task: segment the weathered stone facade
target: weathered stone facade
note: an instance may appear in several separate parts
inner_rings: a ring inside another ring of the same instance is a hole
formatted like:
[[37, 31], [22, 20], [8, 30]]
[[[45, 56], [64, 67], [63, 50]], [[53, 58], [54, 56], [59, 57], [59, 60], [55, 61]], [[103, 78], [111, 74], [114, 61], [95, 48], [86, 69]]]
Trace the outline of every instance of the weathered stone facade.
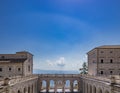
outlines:
[[37, 85], [38, 77], [39, 76], [33, 75], [33, 55], [31, 53], [24, 51], [20, 52], [16, 52], [16, 54], [0, 54], [0, 93], [38, 93]]
[[41, 92], [42, 91], [42, 87], [43, 81], [45, 81], [47, 86], [46, 86], [45, 90], [46, 88], [46, 92], [50, 92], [49, 91], [51, 87], [50, 86], [50, 82], [51, 80], [54, 81], [54, 85], [53, 89], [55, 93], [57, 93], [57, 89], [60, 88], [62, 88], [63, 93], [65, 93], [65, 90], [66, 86], [65, 86], [67, 81], [69, 81], [70, 85], [69, 88], [70, 92], [72, 92], [73, 93], [74, 91], [75, 86], [74, 85], [75, 80], [77, 83], [77, 88], [76, 88], [79, 93], [81, 89], [80, 90], [81, 86], [80, 83], [81, 85], [80, 81], [81, 83], [80, 78], [80, 74], [41, 74], [40, 76], [39, 74], [38, 85], [38, 89], [40, 90], [37, 90]]
[[81, 85], [82, 89], [81, 87], [82, 90], [82, 93], [120, 93], [120, 77], [116, 76], [101, 77], [97, 76], [83, 75], [79, 78], [83, 79], [81, 80], [82, 82], [81, 83], [82, 87]]
[[106, 75], [120, 75], [120, 45], [106, 45], [108, 46], [103, 46], [97, 47], [93, 49], [87, 53], [88, 55], [88, 74], [91, 75], [97, 75], [101, 76], [101, 75], [103, 76], [104, 75], [108, 76]]
[[31, 75], [33, 70], [33, 55], [28, 52], [24, 51], [20, 52], [15, 53], [17, 54], [0, 54], [0, 77], [9, 77], [13, 76], [11, 77], [16, 76], [24, 76]]
[[[103, 46], [93, 49], [92, 51], [88, 52], [88, 61], [89, 73], [88, 75], [74, 74], [45, 74], [39, 75], [41, 74], [35, 75], [32, 73], [33, 69], [33, 56], [31, 53], [23, 51], [24, 52], [18, 52], [15, 54], [0, 54], [0, 93], [40, 93], [42, 89], [46, 89], [46, 92], [50, 92], [50, 81], [53, 80], [55, 86], [51, 88], [53, 88], [55, 93], [57, 93], [57, 88], [62, 88], [62, 91], [65, 93], [65, 85], [67, 80], [71, 81], [70, 82], [70, 86], [69, 88], [71, 92], [72, 93], [74, 93], [74, 87], [76, 88], [73, 83], [76, 79], [77, 83], [77, 92], [80, 93], [120, 93], [120, 82], [119, 69], [120, 67], [119, 62], [120, 64], [119, 57], [120, 53], [119, 46]], [[46, 87], [42, 87], [43, 83], [44, 80], [46, 83]], [[103, 75], [100, 74], [101, 69], [102, 70], [104, 71]], [[112, 75], [108, 72], [112, 70], [113, 71]], [[102, 59], [103, 61], [100, 60]], [[112, 62], [111, 60], [112, 58]]]

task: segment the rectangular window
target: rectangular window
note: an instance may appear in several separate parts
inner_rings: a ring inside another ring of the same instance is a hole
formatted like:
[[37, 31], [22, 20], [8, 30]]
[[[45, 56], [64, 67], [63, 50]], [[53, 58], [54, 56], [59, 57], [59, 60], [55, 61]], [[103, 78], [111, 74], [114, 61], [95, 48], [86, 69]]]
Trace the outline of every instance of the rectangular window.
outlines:
[[104, 53], [102, 50], [101, 53]]
[[110, 59], [110, 63], [113, 63], [113, 61], [114, 60]]
[[2, 56], [0, 57], [3, 59], [6, 57]]
[[28, 66], [28, 70], [30, 73], [30, 66]]
[[0, 68], [0, 72], [2, 72], [2, 68]]
[[113, 53], [113, 51], [110, 51], [110, 53]]
[[102, 74], [103, 74], [103, 71], [99, 72]]
[[114, 73], [112, 72], [114, 71], [110, 71], [110, 74]]
[[18, 68], [18, 72], [19, 71], [22, 69]]
[[103, 63], [103, 59], [101, 59], [101, 63]]
[[9, 68], [9, 72], [10, 71], [13, 69]]

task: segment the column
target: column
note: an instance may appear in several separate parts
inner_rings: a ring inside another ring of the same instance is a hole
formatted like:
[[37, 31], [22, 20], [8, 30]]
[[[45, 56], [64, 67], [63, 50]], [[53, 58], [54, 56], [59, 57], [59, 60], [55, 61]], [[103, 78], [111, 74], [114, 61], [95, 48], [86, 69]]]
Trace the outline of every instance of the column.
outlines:
[[70, 91], [73, 92], [73, 81], [70, 81]]
[[39, 92], [41, 92], [42, 86], [42, 81], [40, 81], [38, 87], [39, 88]]
[[65, 93], [65, 81], [61, 82], [63, 83], [63, 87], [62, 92]]
[[54, 89], [55, 93], [57, 93], [57, 81], [54, 81], [55, 85], [54, 83], [55, 88]]
[[78, 92], [80, 93], [81, 91], [80, 81], [78, 81]]
[[49, 92], [50, 82], [51, 81], [47, 81], [46, 92]]
[[84, 90], [85, 83], [83, 81], [83, 83], [82, 87], [83, 85], [82, 89], [83, 93], [85, 93], [85, 88]]
[[[41, 92], [41, 89], [42, 89], [42, 81], [38, 81], [38, 83], [37, 82], [35, 83], [35, 89], [37, 89], [38, 88], [38, 92]], [[37, 84], [39, 84], [37, 85]]]

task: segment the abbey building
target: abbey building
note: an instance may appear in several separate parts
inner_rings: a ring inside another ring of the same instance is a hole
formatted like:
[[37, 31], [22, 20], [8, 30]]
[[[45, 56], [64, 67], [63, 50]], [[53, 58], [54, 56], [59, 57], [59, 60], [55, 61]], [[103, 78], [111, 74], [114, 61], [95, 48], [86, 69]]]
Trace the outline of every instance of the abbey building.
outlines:
[[[108, 46], [103, 46], [97, 47], [88, 52], [88, 73], [87, 75], [81, 74], [41, 74], [43, 75], [37, 74], [33, 74], [33, 55], [30, 53], [25, 51], [17, 52], [15, 53], [17, 54], [0, 54], [0, 93], [48, 93], [58, 93], [57, 89], [62, 89], [62, 92], [60, 93], [67, 93], [66, 90], [69, 90], [69, 92], [74, 93], [120, 93], [120, 46], [118, 45], [106, 45]], [[66, 87], [66, 81], [69, 81], [70, 83], [69, 87]], [[50, 84], [51, 80], [54, 81], [54, 86], [50, 86], [52, 85]], [[43, 81], [45, 81], [46, 82], [46, 86], [43, 86]], [[74, 85], [74, 81], [78, 82]]]
[[93, 49], [87, 53], [88, 55], [88, 69], [89, 69], [88, 71], [89, 75], [96, 75], [103, 76], [107, 75], [105, 76], [112, 75], [120, 75], [120, 45], [107, 45], [103, 46], [97, 47]]

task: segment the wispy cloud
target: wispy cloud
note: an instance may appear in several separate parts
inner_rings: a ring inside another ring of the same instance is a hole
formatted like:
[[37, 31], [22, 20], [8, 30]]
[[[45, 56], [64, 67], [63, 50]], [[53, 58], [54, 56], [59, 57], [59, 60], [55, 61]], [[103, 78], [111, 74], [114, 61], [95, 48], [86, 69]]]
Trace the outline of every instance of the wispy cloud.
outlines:
[[46, 60], [47, 64], [50, 66], [57, 67], [55, 66], [60, 67], [64, 67], [66, 65], [65, 62], [65, 58], [64, 57], [60, 57], [60, 58], [54, 61], [48, 60]]
[[49, 60], [46, 60], [46, 61], [49, 66], [53, 66], [55, 64]]

